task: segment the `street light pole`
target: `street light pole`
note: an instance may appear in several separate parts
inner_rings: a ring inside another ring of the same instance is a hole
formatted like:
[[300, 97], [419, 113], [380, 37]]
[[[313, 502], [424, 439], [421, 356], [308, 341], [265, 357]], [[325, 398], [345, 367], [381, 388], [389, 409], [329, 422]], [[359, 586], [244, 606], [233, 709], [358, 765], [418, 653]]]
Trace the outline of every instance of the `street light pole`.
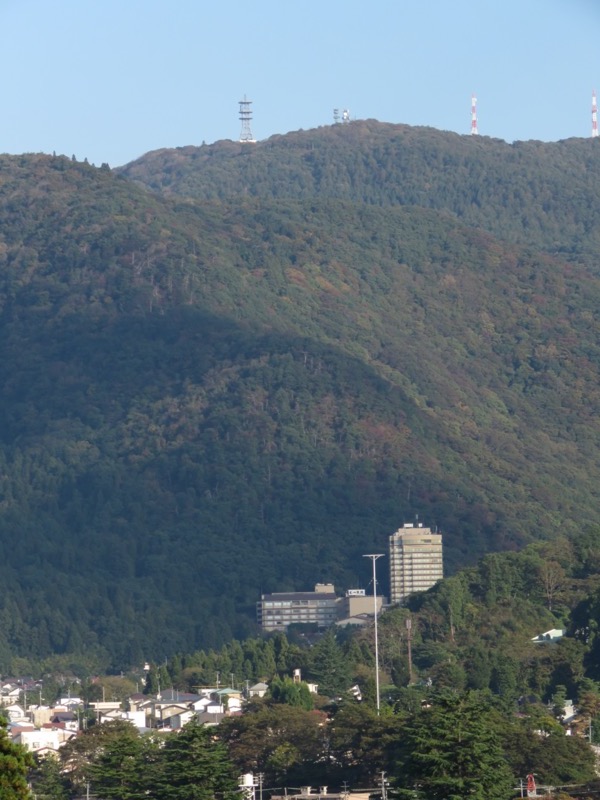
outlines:
[[366, 554], [362, 556], [371, 559], [373, 567], [373, 589], [374, 611], [374, 630], [375, 652], [375, 666], [376, 688], [376, 703], [377, 713], [379, 716], [380, 710], [380, 695], [379, 672], [378, 636], [377, 594], [376, 561], [386, 554]]

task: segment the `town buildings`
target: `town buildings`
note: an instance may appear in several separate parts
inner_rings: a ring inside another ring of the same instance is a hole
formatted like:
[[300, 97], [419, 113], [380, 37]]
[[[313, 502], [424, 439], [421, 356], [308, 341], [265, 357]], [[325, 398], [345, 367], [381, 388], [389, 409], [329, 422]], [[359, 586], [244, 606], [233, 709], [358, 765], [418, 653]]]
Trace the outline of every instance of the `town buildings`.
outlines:
[[[366, 624], [374, 614], [375, 602], [378, 614], [386, 604], [386, 598], [378, 596], [375, 601], [362, 589], [349, 589], [343, 598], [336, 596], [333, 584], [317, 583], [313, 592], [298, 592], [263, 594], [257, 604], [257, 620], [264, 632], [285, 631], [293, 624], [310, 624], [321, 630], [335, 624]], [[412, 593], [427, 590], [443, 577], [442, 536], [419, 524], [406, 523], [389, 538], [390, 588], [390, 604], [402, 603]]]
[[392, 604], [401, 603], [412, 593], [427, 590], [443, 577], [442, 536], [419, 524], [408, 523], [389, 537], [390, 577], [390, 600]]
[[322, 629], [334, 624], [338, 617], [338, 601], [333, 584], [325, 584], [317, 583], [313, 592], [302, 592], [263, 594], [257, 605], [257, 613], [258, 621], [264, 631], [286, 631], [289, 625], [298, 623], [307, 624], [313, 624]]
[[[257, 604], [257, 616], [258, 622], [264, 632], [286, 631], [291, 624], [311, 624], [321, 630], [336, 623], [343, 624], [364, 624], [374, 612], [374, 601], [372, 596], [367, 596], [364, 589], [349, 589], [344, 597], [337, 597], [333, 584], [316, 584], [313, 592], [302, 592], [263, 594]], [[376, 600], [378, 612], [385, 604], [387, 599], [379, 595]]]

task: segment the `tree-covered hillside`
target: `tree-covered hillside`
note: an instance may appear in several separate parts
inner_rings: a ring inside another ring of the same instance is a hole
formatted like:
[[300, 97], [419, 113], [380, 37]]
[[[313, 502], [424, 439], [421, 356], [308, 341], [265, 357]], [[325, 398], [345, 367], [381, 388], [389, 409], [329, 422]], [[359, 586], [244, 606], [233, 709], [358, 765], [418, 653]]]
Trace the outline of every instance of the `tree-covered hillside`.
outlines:
[[261, 591], [310, 588], [316, 580], [331, 580], [341, 589], [369, 580], [362, 553], [387, 546], [387, 536], [413, 515], [443, 528], [449, 570], [489, 550], [513, 548], [535, 538], [551, 538], [599, 521], [597, 314], [600, 286], [593, 270], [502, 242], [435, 210], [352, 203], [337, 199], [196, 201], [158, 196], [108, 171], [53, 156], [0, 157], [0, 465], [0, 668], [6, 669], [11, 657], [73, 652], [113, 667], [216, 644], [254, 630], [254, 604]]
[[485, 136], [463, 136], [438, 130], [364, 120], [273, 137], [251, 146], [225, 140], [209, 146], [157, 150], [120, 169], [125, 176], [164, 194], [209, 199], [229, 199], [243, 197], [311, 199], [315, 197], [340, 199], [379, 206], [412, 205], [445, 211], [466, 224], [487, 230], [502, 240], [583, 260], [596, 265], [600, 241], [600, 159], [597, 139], [571, 139], [554, 143], [532, 141], [509, 143]]

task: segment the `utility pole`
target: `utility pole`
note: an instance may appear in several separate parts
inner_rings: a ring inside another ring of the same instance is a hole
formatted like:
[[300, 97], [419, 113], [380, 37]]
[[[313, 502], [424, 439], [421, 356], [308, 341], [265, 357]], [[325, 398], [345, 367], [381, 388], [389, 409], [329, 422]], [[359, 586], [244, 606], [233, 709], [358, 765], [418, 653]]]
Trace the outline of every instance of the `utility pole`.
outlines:
[[383, 770], [381, 773], [381, 788], [382, 800], [387, 800], [387, 787], [388, 783], [385, 778], [386, 773]]
[[409, 673], [409, 686], [413, 681], [412, 652], [412, 622], [410, 617], [406, 618], [407, 640], [408, 661]]
[[376, 703], [377, 713], [379, 716], [380, 710], [380, 694], [379, 671], [378, 635], [377, 595], [376, 561], [386, 554], [366, 554], [362, 556], [372, 560], [373, 570], [373, 589], [374, 611], [374, 632], [375, 654], [375, 666], [376, 688]]

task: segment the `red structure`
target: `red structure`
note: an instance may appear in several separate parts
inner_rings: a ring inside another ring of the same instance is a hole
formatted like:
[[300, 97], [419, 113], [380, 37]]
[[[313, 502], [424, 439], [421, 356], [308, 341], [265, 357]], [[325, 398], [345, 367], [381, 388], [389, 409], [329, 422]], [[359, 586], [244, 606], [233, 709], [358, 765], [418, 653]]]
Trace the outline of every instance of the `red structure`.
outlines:
[[595, 88], [592, 93], [592, 137], [597, 137], [598, 135], [597, 107], [597, 101]]
[[471, 104], [471, 135], [478, 135], [477, 110], [477, 98], [473, 93]]

